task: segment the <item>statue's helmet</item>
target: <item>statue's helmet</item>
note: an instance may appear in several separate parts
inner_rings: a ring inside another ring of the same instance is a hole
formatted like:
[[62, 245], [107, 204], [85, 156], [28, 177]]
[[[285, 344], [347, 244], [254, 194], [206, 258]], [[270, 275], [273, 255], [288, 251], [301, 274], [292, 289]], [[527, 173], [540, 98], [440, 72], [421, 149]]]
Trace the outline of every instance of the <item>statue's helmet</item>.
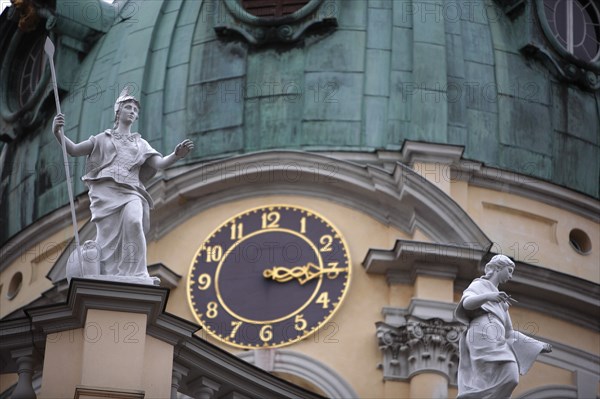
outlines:
[[140, 104], [138, 100], [132, 95], [130, 93], [130, 85], [126, 85], [115, 102], [114, 107], [115, 118], [116, 118], [118, 110], [119, 110], [121, 104], [128, 101], [134, 101], [139, 109], [140, 108]]

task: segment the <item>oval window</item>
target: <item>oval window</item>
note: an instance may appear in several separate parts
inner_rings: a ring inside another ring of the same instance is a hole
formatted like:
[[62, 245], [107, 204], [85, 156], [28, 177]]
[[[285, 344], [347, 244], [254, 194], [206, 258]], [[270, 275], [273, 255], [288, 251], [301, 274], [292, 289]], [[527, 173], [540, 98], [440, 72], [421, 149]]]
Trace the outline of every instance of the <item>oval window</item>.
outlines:
[[600, 11], [598, 5], [592, 0], [543, 0], [544, 12], [549, 28], [554, 40], [566, 51], [581, 60], [594, 63], [600, 59]]

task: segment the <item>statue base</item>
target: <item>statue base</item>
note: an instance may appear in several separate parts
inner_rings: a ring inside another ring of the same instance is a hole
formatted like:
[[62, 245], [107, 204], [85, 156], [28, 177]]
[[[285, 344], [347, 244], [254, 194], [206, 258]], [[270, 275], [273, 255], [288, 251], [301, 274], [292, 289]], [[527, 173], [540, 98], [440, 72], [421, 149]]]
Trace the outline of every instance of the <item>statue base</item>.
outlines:
[[146, 277], [138, 276], [130, 276], [108, 275], [86, 275], [81, 278], [87, 279], [91, 279], [108, 281], [128, 283], [137, 284], [152, 285], [159, 286], [161, 281], [159, 278], [150, 276]]
[[68, 259], [66, 269], [66, 276], [69, 284], [72, 278], [80, 278], [119, 282], [159, 286], [160, 284], [160, 279], [156, 277], [152, 277], [147, 274], [134, 276], [122, 275], [113, 275], [101, 274], [101, 268], [99, 262], [99, 251], [98, 247], [94, 241], [88, 240], [81, 246], [82, 258], [82, 265], [79, 261], [76, 249], [71, 253]]

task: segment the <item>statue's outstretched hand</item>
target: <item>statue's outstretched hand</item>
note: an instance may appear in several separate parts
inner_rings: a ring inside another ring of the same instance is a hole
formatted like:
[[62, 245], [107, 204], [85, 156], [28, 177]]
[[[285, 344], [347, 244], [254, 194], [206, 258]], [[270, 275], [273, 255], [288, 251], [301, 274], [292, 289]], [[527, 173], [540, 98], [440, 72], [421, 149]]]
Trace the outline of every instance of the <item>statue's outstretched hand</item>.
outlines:
[[61, 128], [65, 126], [64, 114], [60, 113], [54, 117], [54, 118], [52, 126], [52, 130], [55, 135], [59, 134]]
[[552, 345], [548, 343], [545, 343], [543, 347], [541, 352], [544, 353], [548, 353], [552, 352]]
[[187, 139], [177, 145], [174, 151], [175, 156], [180, 159], [184, 158], [186, 156], [194, 149], [194, 145], [192, 141], [188, 139]]

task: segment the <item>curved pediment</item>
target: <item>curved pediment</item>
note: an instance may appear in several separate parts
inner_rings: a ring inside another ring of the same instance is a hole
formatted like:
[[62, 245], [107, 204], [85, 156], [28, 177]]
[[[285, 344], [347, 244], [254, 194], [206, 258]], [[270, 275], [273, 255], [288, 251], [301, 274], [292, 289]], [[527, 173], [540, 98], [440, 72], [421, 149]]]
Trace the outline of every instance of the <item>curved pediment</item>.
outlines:
[[[402, 163], [397, 162], [391, 171], [370, 165], [363, 165], [323, 155], [299, 151], [266, 151], [242, 155], [212, 162], [169, 171], [162, 181], [152, 185], [150, 192], [155, 201], [156, 208], [152, 216], [151, 238], [156, 240], [192, 214], [219, 204], [244, 198], [277, 194], [302, 195], [326, 199], [363, 212], [380, 221], [412, 235], [417, 227], [434, 242], [442, 244], [469, 245], [485, 251], [491, 246], [491, 242], [465, 211], [443, 191]], [[175, 203], [179, 209], [175, 216], [171, 210]]]

